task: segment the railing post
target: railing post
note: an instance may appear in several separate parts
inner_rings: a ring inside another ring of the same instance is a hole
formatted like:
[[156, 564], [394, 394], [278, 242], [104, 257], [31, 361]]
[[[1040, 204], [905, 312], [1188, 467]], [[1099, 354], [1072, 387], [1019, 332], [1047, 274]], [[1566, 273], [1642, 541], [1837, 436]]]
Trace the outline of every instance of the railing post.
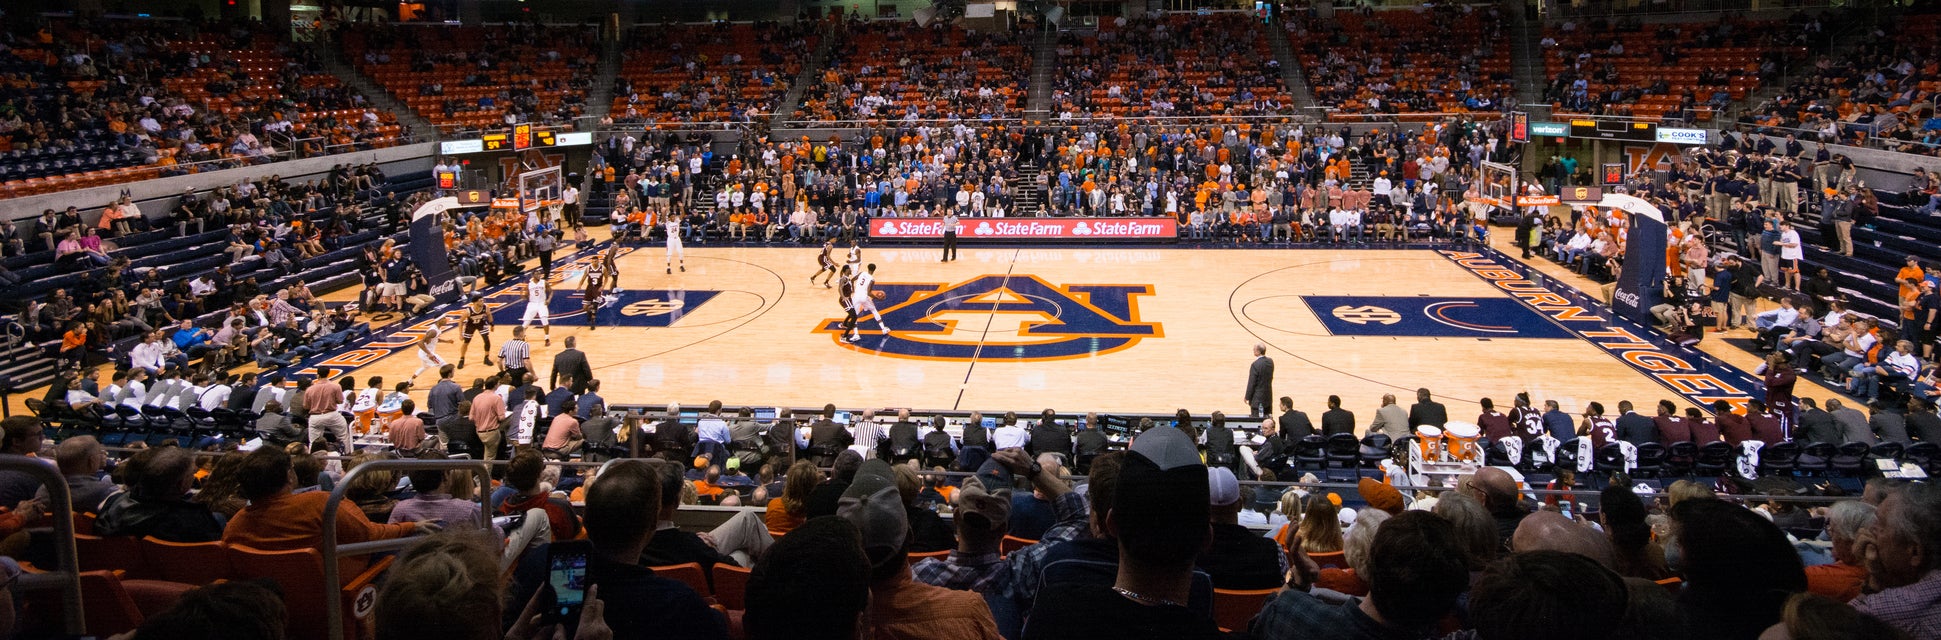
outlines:
[[77, 637], [85, 633], [85, 616], [79, 577], [78, 561], [70, 491], [65, 479], [48, 460], [16, 455], [0, 455], [0, 470], [15, 471], [30, 475], [40, 482], [49, 493], [50, 502], [47, 506], [53, 510], [57, 571], [34, 575], [33, 580], [22, 582], [18, 589], [45, 589], [57, 582], [62, 594], [65, 635]]
[[[338, 564], [339, 544], [335, 527], [344, 495], [354, 479], [368, 472], [390, 470], [394, 471], [468, 469], [474, 471], [482, 487], [490, 488], [490, 473], [487, 461], [453, 460], [378, 460], [364, 463], [351, 469], [336, 483], [324, 508], [321, 519], [321, 550], [325, 591], [328, 596], [324, 598], [328, 640], [343, 640], [342, 604], [337, 594], [342, 585]], [[479, 527], [489, 530], [492, 521], [485, 508], [489, 502], [489, 492], [482, 492], [477, 495], [480, 501]], [[71, 552], [72, 538], [70, 521], [69, 546]], [[61, 487], [65, 496], [65, 485], [62, 481]]]

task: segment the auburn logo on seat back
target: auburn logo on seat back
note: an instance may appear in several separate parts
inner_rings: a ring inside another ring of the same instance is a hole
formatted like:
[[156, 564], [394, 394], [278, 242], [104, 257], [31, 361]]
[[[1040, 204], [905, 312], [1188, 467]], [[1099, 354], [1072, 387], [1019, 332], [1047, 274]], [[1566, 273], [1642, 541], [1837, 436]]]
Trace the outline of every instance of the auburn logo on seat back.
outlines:
[[876, 283], [873, 288], [886, 294], [878, 303], [882, 324], [866, 313], [857, 322], [862, 339], [854, 343], [843, 342], [842, 317], [825, 318], [814, 331], [829, 334], [838, 345], [867, 353], [917, 359], [969, 361], [978, 358], [1020, 361], [1049, 360], [1102, 355], [1130, 348], [1143, 339], [1164, 337], [1160, 323], [1140, 322], [1137, 298], [1154, 294], [1152, 285], [1096, 284], [1055, 285], [1034, 275], [984, 275], [959, 283]]

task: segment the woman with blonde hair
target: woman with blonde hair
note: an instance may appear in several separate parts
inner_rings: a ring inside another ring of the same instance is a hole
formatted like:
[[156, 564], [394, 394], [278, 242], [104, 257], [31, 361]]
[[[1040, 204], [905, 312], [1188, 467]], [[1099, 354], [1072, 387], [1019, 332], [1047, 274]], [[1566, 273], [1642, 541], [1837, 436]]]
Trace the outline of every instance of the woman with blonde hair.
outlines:
[[1340, 513], [1339, 498], [1334, 493], [1310, 495], [1297, 534], [1302, 550], [1310, 554], [1339, 554], [1343, 549], [1343, 532], [1339, 521]]

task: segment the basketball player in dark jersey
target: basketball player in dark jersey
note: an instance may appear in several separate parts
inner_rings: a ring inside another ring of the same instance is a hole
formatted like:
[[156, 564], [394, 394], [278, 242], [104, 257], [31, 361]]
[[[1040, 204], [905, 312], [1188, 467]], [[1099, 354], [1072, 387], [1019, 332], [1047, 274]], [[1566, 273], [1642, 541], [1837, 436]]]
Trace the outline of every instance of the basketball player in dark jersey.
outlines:
[[817, 260], [819, 267], [818, 272], [811, 277], [811, 284], [816, 283], [816, 278], [821, 276], [825, 273], [829, 274], [829, 278], [824, 281], [825, 289], [833, 286], [830, 282], [839, 276], [838, 269], [831, 256], [833, 248], [833, 240], [825, 240]]
[[469, 349], [469, 345], [476, 333], [483, 341], [484, 364], [489, 367], [494, 364], [490, 356], [492, 350], [490, 338], [491, 326], [490, 314], [481, 296], [473, 293], [461, 322], [461, 352], [457, 367], [462, 369], [465, 365], [465, 357]]
[[602, 305], [603, 289], [607, 278], [604, 258], [596, 258], [589, 265], [583, 279], [584, 284], [583, 295], [583, 311], [587, 318], [589, 331], [597, 329], [597, 312]]
[[616, 243], [608, 247], [602, 254], [598, 262], [610, 283], [605, 287], [609, 292], [619, 293], [619, 271], [617, 265], [617, 256], [619, 247]]
[[1531, 405], [1531, 401], [1527, 392], [1520, 392], [1515, 397], [1515, 405], [1509, 415], [1513, 429], [1517, 430], [1526, 445], [1532, 444], [1535, 440], [1546, 432], [1542, 420], [1542, 412]]
[[848, 267], [844, 266], [836, 278], [839, 303], [847, 313], [841, 325], [845, 332], [844, 341], [853, 343], [860, 339], [858, 328], [858, 312], [860, 305], [856, 304], [854, 300], [855, 284]]

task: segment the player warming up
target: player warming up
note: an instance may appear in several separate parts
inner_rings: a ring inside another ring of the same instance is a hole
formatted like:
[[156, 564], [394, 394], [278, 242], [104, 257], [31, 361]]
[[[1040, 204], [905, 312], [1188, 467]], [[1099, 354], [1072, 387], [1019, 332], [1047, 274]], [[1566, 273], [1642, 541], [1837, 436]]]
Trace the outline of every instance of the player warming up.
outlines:
[[550, 326], [549, 309], [551, 290], [541, 272], [533, 272], [527, 284], [528, 302], [520, 326], [528, 329], [536, 319], [545, 333], [545, 345], [550, 346]]
[[436, 351], [436, 343], [441, 342], [450, 343], [450, 339], [440, 340], [446, 319], [442, 317], [430, 325], [421, 336], [416, 346], [417, 355], [421, 365], [411, 376], [412, 382], [427, 369], [436, 369], [444, 366], [446, 362]]
[[833, 286], [832, 282], [839, 275], [839, 271], [832, 259], [833, 239], [825, 240], [817, 259], [819, 267], [817, 273], [811, 276], [810, 280], [812, 284], [816, 284], [816, 278], [828, 274], [823, 283], [826, 289]]
[[465, 365], [465, 357], [469, 349], [469, 345], [475, 334], [481, 337], [483, 341], [484, 364], [489, 367], [494, 364], [490, 356], [492, 352], [490, 337], [492, 323], [489, 312], [480, 294], [472, 294], [461, 321], [461, 352], [458, 367], [462, 369]]
[[671, 274], [678, 258], [680, 271], [685, 272], [684, 259], [684, 248], [680, 237], [681, 225], [679, 217], [670, 212], [665, 217], [663, 223], [667, 236], [667, 273]]

